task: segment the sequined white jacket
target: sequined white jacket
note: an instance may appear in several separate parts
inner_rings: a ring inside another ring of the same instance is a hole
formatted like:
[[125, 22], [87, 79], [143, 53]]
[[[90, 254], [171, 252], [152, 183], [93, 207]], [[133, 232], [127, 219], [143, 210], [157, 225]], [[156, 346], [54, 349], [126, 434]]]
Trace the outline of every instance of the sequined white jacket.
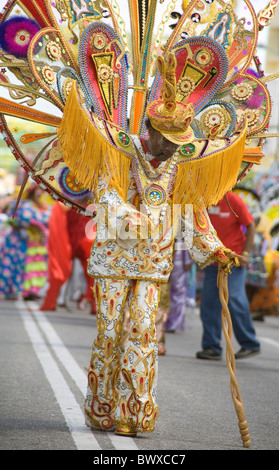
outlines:
[[[158, 282], [167, 282], [173, 267], [172, 259], [175, 237], [173, 225], [163, 224], [155, 237], [143, 239], [139, 237], [131, 239], [125, 229], [127, 217], [130, 213], [140, 216], [138, 209], [139, 200], [136, 182], [131, 167], [130, 172], [130, 183], [126, 202], [123, 201], [115, 189], [111, 189], [103, 181], [99, 179], [99, 189], [95, 201], [97, 209], [97, 215], [95, 219], [97, 227], [97, 233], [88, 262], [88, 273], [95, 278], [125, 279], [129, 278], [147, 280]], [[199, 209], [193, 209], [192, 217], [182, 218], [182, 222], [179, 237], [184, 239], [185, 245], [194, 261], [202, 268], [211, 263], [224, 258], [223, 246], [212, 226], [206, 211]]]

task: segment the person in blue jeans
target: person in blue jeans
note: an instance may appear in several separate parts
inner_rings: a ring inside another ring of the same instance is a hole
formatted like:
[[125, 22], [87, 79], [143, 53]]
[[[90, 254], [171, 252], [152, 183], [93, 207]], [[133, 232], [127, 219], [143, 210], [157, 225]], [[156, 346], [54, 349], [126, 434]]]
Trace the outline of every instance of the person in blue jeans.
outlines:
[[[228, 276], [228, 283], [229, 297], [228, 306], [230, 311], [234, 335], [241, 347], [234, 357], [238, 359], [250, 357], [260, 352], [260, 344], [257, 338], [251, 315], [245, 287], [246, 269], [248, 262], [249, 252], [252, 247], [255, 229], [253, 218], [246, 205], [240, 197], [231, 192], [215, 206], [208, 211], [212, 223], [219, 237], [226, 247], [232, 250], [239, 255], [240, 267], [234, 266]], [[201, 359], [221, 360], [222, 356], [221, 337], [222, 333], [221, 306], [217, 284], [218, 265], [214, 264], [205, 268], [205, 273], [201, 299], [200, 315], [203, 327], [202, 342], [202, 350], [196, 353], [196, 358]]]

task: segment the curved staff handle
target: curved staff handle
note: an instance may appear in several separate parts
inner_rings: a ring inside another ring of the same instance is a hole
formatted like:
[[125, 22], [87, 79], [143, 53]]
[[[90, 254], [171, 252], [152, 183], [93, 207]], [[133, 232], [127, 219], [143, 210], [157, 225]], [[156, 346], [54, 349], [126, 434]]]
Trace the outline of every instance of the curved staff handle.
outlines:
[[235, 360], [233, 348], [231, 343], [232, 331], [232, 325], [230, 313], [228, 307], [228, 300], [229, 296], [228, 291], [228, 273], [219, 265], [217, 284], [219, 289], [219, 295], [222, 306], [222, 325], [224, 334], [226, 341], [226, 358], [228, 370], [229, 370], [230, 378], [231, 393], [238, 419], [238, 423], [241, 436], [244, 447], [250, 447], [251, 444], [248, 426], [245, 416], [243, 404], [239, 388], [235, 374]]

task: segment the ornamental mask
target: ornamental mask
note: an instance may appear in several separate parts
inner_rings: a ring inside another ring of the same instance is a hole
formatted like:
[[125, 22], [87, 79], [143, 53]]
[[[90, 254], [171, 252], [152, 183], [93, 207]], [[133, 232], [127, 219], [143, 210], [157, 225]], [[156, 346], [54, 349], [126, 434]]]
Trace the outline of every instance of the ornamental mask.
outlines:
[[178, 145], [181, 145], [186, 143], [193, 139], [193, 134], [190, 125], [194, 117], [194, 108], [192, 103], [188, 104], [183, 103], [176, 100], [176, 80], [175, 76], [176, 62], [176, 58], [174, 54], [170, 52], [167, 56], [165, 61], [162, 57], [157, 57], [157, 65], [160, 73], [163, 79], [163, 85], [161, 91], [161, 99], [155, 101], [150, 103], [147, 108], [146, 113], [151, 123], [152, 127], [161, 133], [166, 138], [170, 141]]

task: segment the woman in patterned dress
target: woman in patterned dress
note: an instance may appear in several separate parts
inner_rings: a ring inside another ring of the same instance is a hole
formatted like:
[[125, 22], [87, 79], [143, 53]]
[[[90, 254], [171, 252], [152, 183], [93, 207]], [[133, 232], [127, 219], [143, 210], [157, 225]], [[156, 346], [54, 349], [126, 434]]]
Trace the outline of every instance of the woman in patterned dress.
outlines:
[[[9, 217], [7, 221], [9, 229], [3, 244], [0, 248], [0, 298], [5, 299], [16, 299], [20, 298], [22, 294], [27, 298], [32, 294], [36, 296], [46, 280], [47, 274], [47, 267], [46, 258], [47, 254], [46, 243], [48, 216], [48, 210], [40, 203], [40, 197], [42, 190], [34, 184], [26, 191], [26, 198], [21, 201], [17, 208], [16, 213], [14, 218], [12, 218], [16, 202], [11, 203], [5, 212]], [[40, 279], [38, 284], [38, 274]]]

